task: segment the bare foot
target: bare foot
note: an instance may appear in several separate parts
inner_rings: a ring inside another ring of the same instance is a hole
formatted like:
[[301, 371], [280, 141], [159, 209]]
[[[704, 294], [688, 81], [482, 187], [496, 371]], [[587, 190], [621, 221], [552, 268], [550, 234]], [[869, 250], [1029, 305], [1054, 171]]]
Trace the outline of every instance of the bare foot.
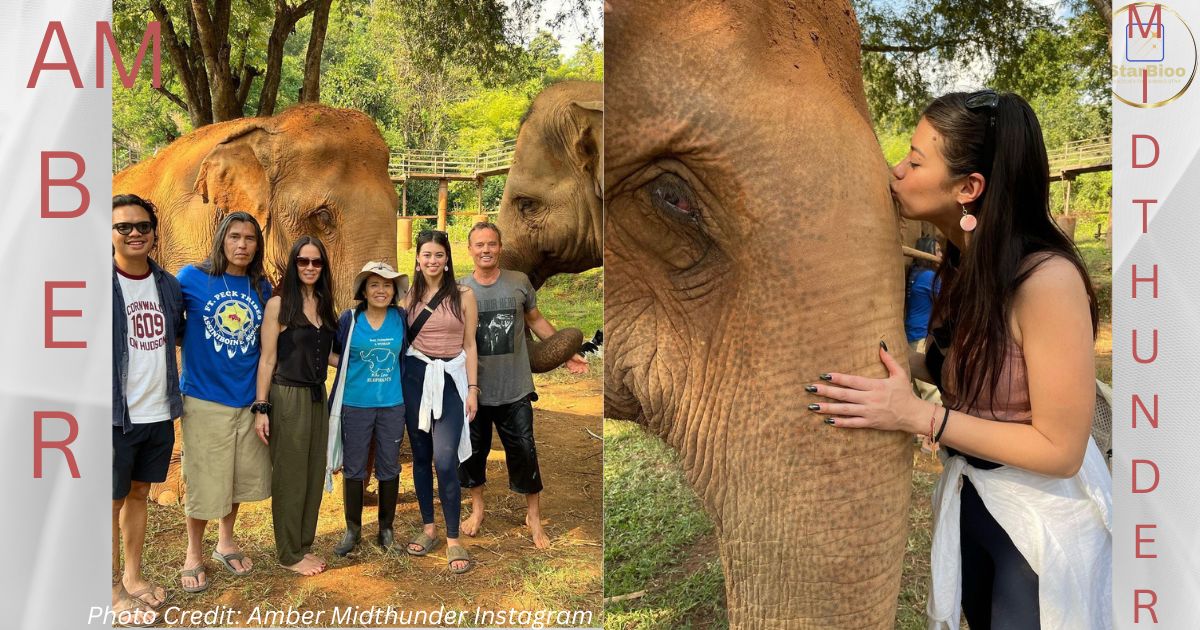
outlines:
[[151, 625], [157, 620], [158, 614], [136, 598], [128, 597], [122, 597], [113, 603], [114, 625], [141, 626]]
[[[248, 572], [254, 565], [247, 554], [242, 559], [233, 559], [228, 562], [239, 572]], [[226, 555], [241, 552], [240, 546], [234, 545], [227, 549], [222, 549], [221, 545], [218, 543], [216, 550], [219, 554]]]
[[314, 562], [318, 565], [323, 569], [327, 567], [326, 563], [322, 558], [311, 553], [305, 553], [304, 557]]
[[526, 524], [530, 531], [535, 547], [541, 549], [545, 549], [550, 547], [550, 540], [543, 528], [540, 519], [532, 519], [527, 515], [526, 520]]
[[150, 582], [144, 579], [139, 576], [136, 580], [124, 580], [124, 587], [131, 597], [139, 600], [146, 605], [153, 609], [158, 609], [164, 602], [167, 596], [165, 589], [161, 586]]
[[476, 536], [480, 530], [484, 517], [484, 512], [482, 508], [473, 508], [470, 515], [460, 526], [461, 532], [472, 537]]
[[305, 576], [310, 576], [317, 575], [325, 569], [315, 561], [306, 556], [296, 563], [292, 565], [284, 565], [284, 568]]

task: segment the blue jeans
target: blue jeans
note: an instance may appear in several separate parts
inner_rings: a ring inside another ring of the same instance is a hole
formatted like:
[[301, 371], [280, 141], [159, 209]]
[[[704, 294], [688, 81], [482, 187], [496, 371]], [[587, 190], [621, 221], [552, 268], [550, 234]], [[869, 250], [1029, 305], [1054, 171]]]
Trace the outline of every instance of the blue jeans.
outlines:
[[413, 456], [413, 478], [423, 524], [432, 524], [434, 520], [433, 497], [433, 474], [435, 469], [438, 482], [438, 492], [446, 525], [446, 537], [458, 538], [461, 507], [461, 489], [458, 474], [458, 447], [464, 426], [463, 402], [452, 380], [448, 374], [443, 388], [442, 417], [432, 422], [431, 431], [427, 433], [418, 429], [418, 414], [427, 364], [417, 358], [405, 356], [404, 375], [402, 380], [405, 405], [405, 418]]

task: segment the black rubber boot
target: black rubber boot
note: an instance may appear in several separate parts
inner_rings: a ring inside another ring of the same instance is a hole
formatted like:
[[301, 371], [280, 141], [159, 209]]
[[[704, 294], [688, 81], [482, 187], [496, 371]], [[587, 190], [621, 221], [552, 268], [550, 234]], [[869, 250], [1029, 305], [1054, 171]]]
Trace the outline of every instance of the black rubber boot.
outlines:
[[361, 533], [361, 525], [363, 506], [363, 481], [345, 479], [343, 487], [344, 509], [346, 524], [346, 531], [342, 540], [334, 549], [335, 554], [343, 557], [350, 553], [360, 541]]
[[398, 498], [399, 478], [391, 480], [379, 482], [379, 502], [378, 521], [379, 531], [377, 539], [378, 544], [385, 550], [390, 550], [394, 541], [393, 524]]

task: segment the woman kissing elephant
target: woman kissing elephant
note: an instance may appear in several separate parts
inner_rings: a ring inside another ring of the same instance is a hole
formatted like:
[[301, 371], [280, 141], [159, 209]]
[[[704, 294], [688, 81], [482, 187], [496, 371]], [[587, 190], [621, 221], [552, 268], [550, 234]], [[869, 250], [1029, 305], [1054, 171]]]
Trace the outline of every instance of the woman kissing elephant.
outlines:
[[883, 377], [878, 351], [881, 340], [904, 362], [903, 279], [898, 227], [888, 189], [888, 169], [872, 129], [861, 76], [858, 26], [849, 1], [792, 3], [703, 0], [694, 3], [611, 1], [606, 17], [607, 74], [605, 135], [606, 417], [636, 420], [679, 451], [687, 477], [715, 522], [726, 580], [729, 623], [734, 628], [892, 628], [906, 536], [911, 454], [909, 439], [889, 432], [835, 432], [802, 405], [803, 387], [827, 369]]

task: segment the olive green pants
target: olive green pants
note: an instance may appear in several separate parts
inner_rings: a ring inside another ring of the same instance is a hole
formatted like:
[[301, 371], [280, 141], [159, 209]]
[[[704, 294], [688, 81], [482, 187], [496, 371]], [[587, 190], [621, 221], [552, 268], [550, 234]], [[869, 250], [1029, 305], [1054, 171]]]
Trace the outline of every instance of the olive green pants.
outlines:
[[269, 429], [269, 441], [272, 470], [271, 476], [273, 529], [278, 559], [282, 565], [289, 566], [299, 562], [311, 549], [315, 536], [325, 474], [328, 427], [328, 414], [323, 388], [320, 400], [314, 402], [311, 389], [272, 384], [270, 392], [271, 411]]

